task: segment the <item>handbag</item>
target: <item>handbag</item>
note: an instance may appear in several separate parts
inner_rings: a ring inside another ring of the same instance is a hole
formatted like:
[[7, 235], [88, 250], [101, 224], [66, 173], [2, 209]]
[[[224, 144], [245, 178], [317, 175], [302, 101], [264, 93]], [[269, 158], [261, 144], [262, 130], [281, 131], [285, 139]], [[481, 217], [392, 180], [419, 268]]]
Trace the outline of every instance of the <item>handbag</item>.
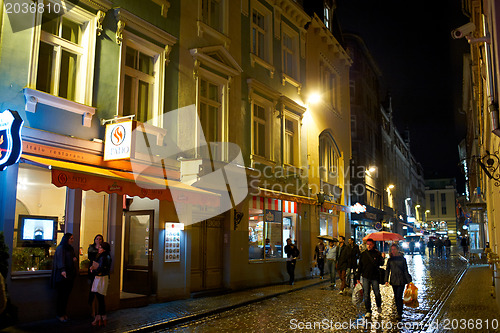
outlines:
[[93, 292], [99, 293], [100, 294], [106, 296], [107, 291], [109, 283], [109, 277], [110, 276], [107, 275], [103, 276], [96, 276], [93, 282], [91, 290]]

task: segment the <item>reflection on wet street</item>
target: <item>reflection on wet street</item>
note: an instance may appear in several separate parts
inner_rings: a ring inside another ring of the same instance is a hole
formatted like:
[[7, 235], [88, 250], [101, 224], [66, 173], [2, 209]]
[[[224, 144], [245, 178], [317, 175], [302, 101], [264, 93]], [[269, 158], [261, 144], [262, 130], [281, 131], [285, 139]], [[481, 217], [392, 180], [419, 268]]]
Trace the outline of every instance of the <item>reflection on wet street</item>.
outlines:
[[171, 332], [281, 332], [304, 331], [385, 332], [413, 332], [426, 331], [436, 315], [444, 300], [454, 286], [458, 275], [464, 271], [466, 265], [457, 255], [452, 255], [449, 259], [443, 258], [430, 258], [426, 255], [405, 255], [414, 284], [418, 287], [418, 296], [419, 304], [418, 308], [409, 308], [405, 306], [403, 318], [398, 327], [392, 289], [391, 287], [381, 286], [383, 304], [381, 315], [376, 310], [374, 297], [372, 292], [373, 315], [371, 319], [365, 321], [363, 317], [365, 312], [364, 305], [358, 306], [353, 305], [351, 301], [351, 294], [341, 296], [338, 289], [331, 289], [327, 283], [276, 297], [199, 320], [180, 325], [169, 330]]

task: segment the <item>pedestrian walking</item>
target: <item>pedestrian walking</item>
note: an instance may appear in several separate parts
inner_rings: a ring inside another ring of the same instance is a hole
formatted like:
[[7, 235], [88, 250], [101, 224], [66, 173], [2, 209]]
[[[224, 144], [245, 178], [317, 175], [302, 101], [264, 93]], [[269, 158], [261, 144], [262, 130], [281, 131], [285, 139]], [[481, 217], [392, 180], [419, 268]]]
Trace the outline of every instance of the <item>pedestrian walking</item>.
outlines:
[[340, 294], [343, 294], [346, 290], [346, 270], [348, 269], [350, 258], [350, 252], [348, 247], [345, 243], [345, 236], [339, 236], [339, 243], [337, 259], [336, 265], [336, 269], [339, 273], [339, 277], [341, 281]]
[[316, 260], [318, 268], [319, 268], [320, 272], [320, 278], [323, 279], [324, 273], [324, 268], [325, 252], [326, 248], [323, 240], [320, 239], [318, 243], [315, 248], [314, 260]]
[[347, 273], [346, 280], [348, 288], [353, 288], [354, 286], [354, 277], [355, 271], [357, 267], [357, 263], [359, 258], [360, 252], [359, 247], [355, 242], [353, 237], [352, 237], [348, 239], [348, 244], [350, 252], [350, 258]]
[[463, 236], [461, 240], [461, 245], [463, 249], [464, 257], [466, 256], [468, 251], [469, 243], [467, 236]]
[[442, 256], [443, 250], [443, 243], [441, 237], [439, 237], [436, 241], [435, 243], [436, 253], [439, 258], [443, 257]]
[[367, 242], [368, 241], [364, 240], [363, 239], [362, 244], [359, 245], [359, 247], [360, 253], [366, 251], [367, 247], [367, 245], [366, 244]]
[[[88, 246], [88, 259], [90, 263], [88, 270], [88, 277], [90, 284], [90, 289], [91, 289], [95, 276], [95, 272], [92, 272], [91, 268], [93, 263], [96, 259], [98, 255], [100, 246], [103, 241], [103, 237], [101, 234], [97, 234], [94, 238], [94, 242]], [[97, 310], [97, 304], [95, 304], [95, 294], [89, 289], [89, 293], [88, 304], [90, 305], [93, 317], [95, 317]]]
[[429, 257], [433, 256], [434, 252], [435, 243], [434, 242], [433, 238], [429, 238], [429, 240], [427, 244], [428, 249], [429, 253]]
[[335, 287], [336, 274], [335, 263], [336, 265], [337, 251], [337, 247], [333, 241], [329, 241], [329, 244], [326, 250], [326, 260], [328, 271], [329, 269], [330, 277], [331, 287]]
[[444, 244], [446, 251], [446, 258], [449, 258], [451, 253], [451, 242], [449, 238], [450, 237], [446, 237], [445, 242], [444, 240]]
[[72, 245], [74, 241], [73, 235], [70, 233], [65, 233], [59, 245], [57, 246], [54, 257], [52, 275], [52, 285], [55, 287], [57, 295], [56, 300], [56, 309], [57, 317], [60, 322], [68, 322], [67, 305], [71, 291], [72, 291], [74, 281], [76, 273], [76, 264], [77, 260], [74, 249]]
[[287, 240], [287, 244], [284, 249], [287, 256], [286, 264], [288, 273], [290, 278], [289, 284], [292, 285], [294, 284], [294, 277], [295, 277], [294, 273], [296, 264], [296, 260], [300, 253], [298, 249], [295, 244], [294, 245], [289, 237]]
[[91, 272], [95, 274], [95, 277], [92, 286], [91, 291], [97, 299], [98, 303], [98, 309], [94, 320], [92, 323], [93, 326], [106, 326], [107, 322], [105, 302], [105, 296], [106, 296], [109, 283], [109, 278], [112, 259], [110, 253], [111, 249], [109, 243], [103, 242], [99, 247], [96, 259], [91, 266]]
[[365, 307], [366, 311], [365, 317], [370, 318], [372, 313], [371, 304], [371, 299], [370, 294], [372, 289], [373, 289], [378, 312], [381, 313], [381, 306], [382, 302], [379, 285], [380, 276], [380, 272], [379, 268], [384, 264], [384, 260], [385, 254], [375, 249], [375, 241], [371, 238], [366, 241], [367, 250], [362, 252], [361, 251], [356, 277], [358, 283], [362, 282]]
[[403, 295], [406, 284], [412, 282], [412, 278], [408, 271], [408, 268], [406, 260], [400, 251], [398, 245], [392, 244], [390, 251], [390, 257], [387, 262], [385, 277], [387, 287], [389, 284], [392, 286], [394, 294], [394, 298], [397, 310], [397, 319], [400, 320], [402, 319], [403, 311]]

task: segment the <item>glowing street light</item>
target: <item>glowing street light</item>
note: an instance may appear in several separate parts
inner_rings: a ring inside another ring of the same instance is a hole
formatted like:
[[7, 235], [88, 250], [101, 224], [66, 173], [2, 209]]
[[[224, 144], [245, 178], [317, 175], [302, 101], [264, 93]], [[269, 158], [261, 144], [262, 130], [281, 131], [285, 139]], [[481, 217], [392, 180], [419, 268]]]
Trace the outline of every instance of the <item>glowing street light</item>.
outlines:
[[319, 103], [321, 100], [321, 95], [318, 93], [311, 93], [307, 101], [308, 104], [311, 105]]
[[388, 190], [391, 190], [395, 188], [395, 185], [391, 184], [388, 186]]

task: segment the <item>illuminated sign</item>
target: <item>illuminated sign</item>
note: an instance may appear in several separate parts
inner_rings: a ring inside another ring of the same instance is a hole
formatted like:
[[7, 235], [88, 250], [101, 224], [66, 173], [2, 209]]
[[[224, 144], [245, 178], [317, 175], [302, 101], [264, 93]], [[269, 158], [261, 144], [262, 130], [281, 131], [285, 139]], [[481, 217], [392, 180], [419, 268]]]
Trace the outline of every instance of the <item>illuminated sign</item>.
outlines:
[[180, 262], [181, 240], [181, 231], [184, 230], [184, 223], [166, 222], [165, 225], [165, 257], [164, 262]]
[[2, 171], [8, 166], [17, 163], [21, 155], [22, 148], [21, 135], [21, 131], [23, 120], [16, 111], [6, 110], [0, 114], [0, 171]]
[[104, 161], [123, 159], [129, 159], [131, 155], [132, 133], [132, 121], [123, 122], [106, 125], [105, 141], [104, 154]]
[[359, 202], [354, 205], [350, 207], [351, 213], [361, 214], [362, 213], [366, 212], [366, 207], [365, 205], [361, 205]]

